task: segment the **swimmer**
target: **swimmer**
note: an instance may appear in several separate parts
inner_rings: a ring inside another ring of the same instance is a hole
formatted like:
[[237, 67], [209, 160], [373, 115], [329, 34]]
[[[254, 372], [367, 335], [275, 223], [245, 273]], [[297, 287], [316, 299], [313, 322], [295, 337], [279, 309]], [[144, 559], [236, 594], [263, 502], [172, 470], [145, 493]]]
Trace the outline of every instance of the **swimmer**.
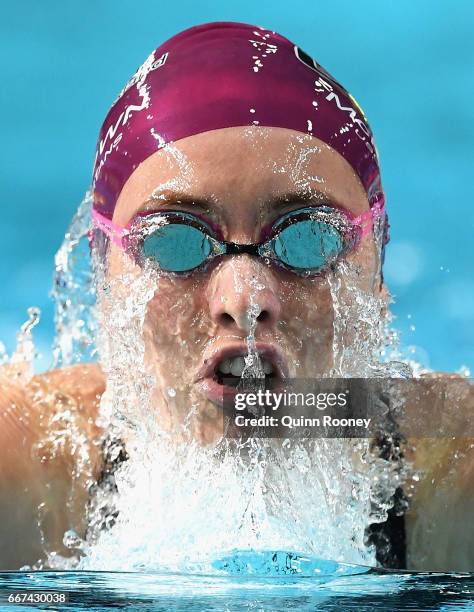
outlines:
[[[381, 304], [381, 319], [389, 297], [382, 276], [384, 246], [388, 239], [388, 221], [376, 147], [367, 120], [354, 98], [301, 49], [279, 34], [249, 25], [225, 22], [201, 25], [178, 34], [157, 48], [117, 97], [100, 130], [92, 183], [92, 245], [104, 264], [117, 312], [134, 291], [124, 283], [115, 295], [112, 281], [123, 278], [151, 281], [159, 271], [156, 289], [152, 286], [142, 333], [145, 349], [141, 368], [151, 371], [156, 382], [153, 395], [159, 426], [172, 433], [189, 417], [189, 405], [196, 407], [189, 425], [194, 439], [203, 445], [214, 444], [222, 434], [222, 397], [225, 377], [239, 381], [246, 366], [247, 336], [253, 334], [262, 372], [270, 378], [316, 377], [337, 371], [334, 350], [334, 331], [343, 315], [334, 302], [334, 270], [345, 263], [355, 270], [356, 289]], [[100, 483], [111, 468], [98, 442], [105, 436], [98, 418], [101, 398], [109, 384], [101, 363], [70, 367], [35, 376], [25, 385], [19, 383], [12, 365], [1, 371], [0, 422], [0, 569], [14, 569], [33, 564], [44, 555], [37, 508], [44, 509], [43, 526], [52, 549], [64, 554], [63, 535], [72, 525], [84, 535], [91, 480]], [[393, 555], [379, 563], [418, 570], [474, 570], [474, 531], [471, 520], [474, 486], [471, 439], [417, 440], [405, 458], [424, 473], [425, 484], [414, 492], [404, 516], [392, 516], [385, 535], [393, 544]], [[50, 426], [66, 409], [72, 420], [63, 425], [72, 434], [61, 447], [42, 445]], [[80, 442], [88, 447], [88, 460], [78, 478], [74, 445]], [[361, 320], [354, 320], [342, 333], [344, 347], [350, 349]], [[455, 452], [461, 457], [452, 471], [450, 461]], [[443, 482], [438, 491], [431, 484]]]

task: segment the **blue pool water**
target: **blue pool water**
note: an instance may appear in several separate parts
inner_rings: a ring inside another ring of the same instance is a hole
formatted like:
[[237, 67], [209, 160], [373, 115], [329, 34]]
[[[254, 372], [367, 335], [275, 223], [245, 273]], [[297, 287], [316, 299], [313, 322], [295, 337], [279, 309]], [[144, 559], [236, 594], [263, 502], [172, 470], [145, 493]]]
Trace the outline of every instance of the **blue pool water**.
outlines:
[[[0, 610], [7, 612], [42, 610], [73, 610], [188, 611], [228, 611], [253, 610], [277, 612], [291, 610], [306, 611], [323, 610], [329, 612], [359, 612], [411, 610], [438, 611], [474, 610], [474, 574], [421, 574], [377, 572], [373, 570], [367, 573], [345, 576], [308, 577], [292, 576], [269, 577], [258, 575], [215, 576], [195, 574], [123, 573], [105, 572], [74, 572], [0, 573]], [[33, 592], [68, 594], [68, 602], [61, 604], [36, 604], [31, 605], [7, 603], [8, 596], [14, 593]]]

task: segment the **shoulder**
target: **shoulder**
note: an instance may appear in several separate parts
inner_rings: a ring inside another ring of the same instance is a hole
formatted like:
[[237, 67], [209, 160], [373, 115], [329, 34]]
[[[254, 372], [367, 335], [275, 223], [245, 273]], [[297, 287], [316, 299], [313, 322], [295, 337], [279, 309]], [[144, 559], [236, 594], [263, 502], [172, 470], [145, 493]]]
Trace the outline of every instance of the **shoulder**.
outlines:
[[11, 569], [35, 562], [44, 556], [45, 550], [54, 550], [68, 557], [71, 552], [64, 548], [62, 539], [66, 530], [73, 528], [80, 534], [85, 533], [86, 526], [84, 510], [87, 506], [89, 488], [96, 480], [102, 465], [101, 439], [103, 434], [97, 423], [100, 399], [104, 389], [104, 378], [98, 365], [82, 365], [37, 375], [22, 383], [21, 377], [12, 376], [12, 369], [0, 369], [0, 539], [2, 546], [0, 553], [0, 569]]
[[[470, 519], [474, 502], [474, 440], [473, 421], [474, 387], [471, 380], [457, 375], [433, 373], [423, 376], [424, 380], [433, 382], [423, 406], [418, 400], [412, 407], [416, 415], [410, 418], [417, 419], [416, 427], [417, 437], [407, 435], [406, 457], [411, 468], [412, 477], [408, 484], [409, 508], [406, 516], [408, 557], [410, 562], [410, 569], [442, 571], [474, 571], [474, 528]], [[423, 424], [420, 419], [426, 420], [426, 436], [423, 435]]]
[[48, 414], [56, 414], [68, 409], [82, 424], [91, 436], [96, 435], [96, 422], [99, 412], [100, 400], [105, 388], [105, 378], [99, 364], [82, 364], [61, 369], [53, 370], [34, 377], [27, 386], [26, 393], [32, 403], [40, 402], [45, 407]]
[[101, 433], [96, 423], [101, 396], [105, 388], [104, 376], [98, 364], [87, 364], [54, 370], [31, 377], [26, 383], [12, 375], [12, 371], [4, 368], [0, 372], [0, 443], [19, 442], [30, 444], [50, 435], [59, 425], [62, 419], [69, 419], [71, 428], [74, 424], [77, 434], [78, 430], [90, 440]]
[[105, 379], [103, 373], [99, 364], [82, 364], [61, 369], [53, 370], [44, 373], [33, 377], [28, 386], [29, 390], [34, 392], [40, 387], [47, 388], [75, 399], [81, 406], [90, 410], [96, 410], [101, 396], [105, 389]]

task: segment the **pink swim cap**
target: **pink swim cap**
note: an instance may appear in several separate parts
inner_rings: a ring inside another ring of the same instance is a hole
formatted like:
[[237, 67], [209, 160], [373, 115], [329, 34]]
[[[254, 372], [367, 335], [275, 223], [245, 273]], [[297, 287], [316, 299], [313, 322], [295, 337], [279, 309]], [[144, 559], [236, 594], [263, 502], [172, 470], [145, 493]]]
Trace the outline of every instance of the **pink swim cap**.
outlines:
[[289, 40], [270, 30], [246, 24], [230, 22], [216, 22], [193, 27], [174, 36], [155, 50], [138, 70], [120, 94], [107, 115], [100, 131], [93, 177], [93, 207], [111, 219], [118, 196], [127, 180], [140, 163], [167, 144], [195, 134], [222, 128], [254, 125], [286, 128], [317, 137], [329, 145], [345, 158], [358, 175], [372, 204], [381, 191], [378, 157], [372, 134], [362, 110], [351, 95], [318, 64]]

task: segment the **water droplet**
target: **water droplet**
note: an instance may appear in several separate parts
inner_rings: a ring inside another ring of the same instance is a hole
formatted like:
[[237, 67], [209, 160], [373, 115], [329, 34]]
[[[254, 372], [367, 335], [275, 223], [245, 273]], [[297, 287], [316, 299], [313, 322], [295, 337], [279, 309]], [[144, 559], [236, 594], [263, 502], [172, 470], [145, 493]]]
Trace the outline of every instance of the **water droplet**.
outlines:
[[63, 539], [63, 543], [65, 547], [70, 549], [77, 548], [81, 546], [83, 542], [82, 540], [74, 530], [69, 530], [64, 533]]

